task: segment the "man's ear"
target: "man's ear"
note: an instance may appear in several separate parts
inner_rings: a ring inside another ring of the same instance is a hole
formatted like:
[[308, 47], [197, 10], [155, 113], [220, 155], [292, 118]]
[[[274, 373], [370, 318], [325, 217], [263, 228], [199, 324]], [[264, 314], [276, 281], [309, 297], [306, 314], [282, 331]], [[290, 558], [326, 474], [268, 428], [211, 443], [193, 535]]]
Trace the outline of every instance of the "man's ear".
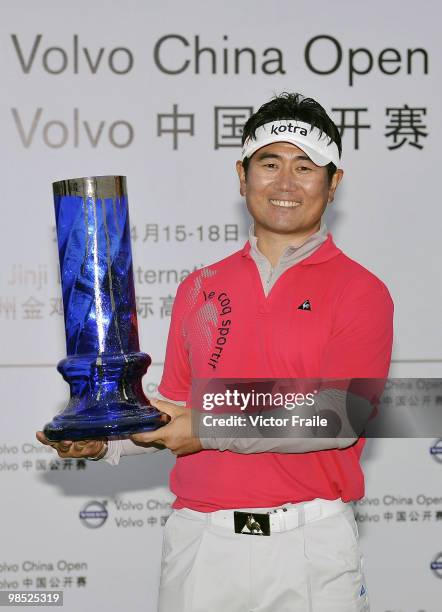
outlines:
[[236, 168], [239, 179], [240, 185], [240, 194], [243, 196], [247, 195], [246, 194], [246, 178], [244, 168], [241, 160], [236, 161]]
[[329, 203], [333, 202], [334, 198], [335, 192], [344, 175], [344, 171], [341, 169], [337, 169], [334, 174], [331, 181], [328, 192], [328, 203]]

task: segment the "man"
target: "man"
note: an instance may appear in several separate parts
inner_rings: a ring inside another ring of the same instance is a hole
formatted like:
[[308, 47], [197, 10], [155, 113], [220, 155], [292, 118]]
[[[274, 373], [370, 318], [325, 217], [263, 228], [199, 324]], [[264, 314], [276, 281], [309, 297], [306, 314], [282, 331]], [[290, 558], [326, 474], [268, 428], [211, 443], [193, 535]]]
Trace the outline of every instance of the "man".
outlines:
[[[120, 455], [155, 451], [160, 444], [178, 455], [169, 483], [175, 496], [174, 510], [165, 527], [159, 607], [162, 612], [228, 612], [352, 612], [369, 610], [355, 519], [349, 502], [364, 496], [363, 476], [359, 463], [364, 441], [356, 435], [322, 438], [199, 438], [192, 435], [191, 410], [179, 403], [190, 405], [191, 380], [217, 378], [264, 378], [317, 379], [386, 378], [391, 357], [393, 304], [384, 283], [337, 248], [321, 217], [344, 175], [339, 166], [342, 140], [336, 127], [319, 103], [298, 94], [282, 94], [269, 101], [250, 117], [244, 128], [242, 160], [237, 162], [240, 189], [254, 222], [244, 248], [223, 260], [191, 274], [178, 288], [173, 310], [159, 397], [153, 404], [170, 416], [170, 422], [155, 432], [139, 433], [124, 441], [52, 444], [62, 457], [90, 456], [118, 464]], [[345, 391], [325, 390], [319, 400], [329, 411], [337, 413], [344, 430]], [[254, 529], [244, 528], [252, 515]]]

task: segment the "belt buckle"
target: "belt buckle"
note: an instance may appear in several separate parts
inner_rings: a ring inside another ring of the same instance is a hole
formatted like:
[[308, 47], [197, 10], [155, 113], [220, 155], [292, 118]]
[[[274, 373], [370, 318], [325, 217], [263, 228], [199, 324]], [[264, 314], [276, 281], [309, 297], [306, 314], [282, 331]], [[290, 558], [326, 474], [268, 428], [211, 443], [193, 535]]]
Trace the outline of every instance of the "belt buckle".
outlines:
[[263, 536], [270, 536], [270, 518], [269, 514], [249, 512], [234, 511], [234, 525], [235, 533], [248, 535]]

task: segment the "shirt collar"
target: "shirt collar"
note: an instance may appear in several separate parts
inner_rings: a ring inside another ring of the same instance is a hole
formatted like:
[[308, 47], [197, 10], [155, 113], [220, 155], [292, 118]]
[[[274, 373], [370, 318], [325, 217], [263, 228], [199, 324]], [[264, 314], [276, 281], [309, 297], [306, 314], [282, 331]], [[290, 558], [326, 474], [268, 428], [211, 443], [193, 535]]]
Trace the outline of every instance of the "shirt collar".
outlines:
[[[319, 230], [307, 238], [303, 244], [296, 246], [289, 245], [284, 251], [279, 262], [290, 263], [294, 264], [299, 262], [304, 265], [320, 263], [329, 259], [339, 254], [341, 250], [337, 248], [333, 241], [332, 234], [328, 232], [324, 219], [321, 219], [321, 224]], [[249, 229], [249, 239], [244, 246], [241, 254], [257, 261], [261, 261], [265, 262], [269, 265], [267, 258], [260, 252], [257, 246], [257, 238], [254, 234], [254, 225], [252, 223]], [[301, 257], [303, 261], [299, 261]]]

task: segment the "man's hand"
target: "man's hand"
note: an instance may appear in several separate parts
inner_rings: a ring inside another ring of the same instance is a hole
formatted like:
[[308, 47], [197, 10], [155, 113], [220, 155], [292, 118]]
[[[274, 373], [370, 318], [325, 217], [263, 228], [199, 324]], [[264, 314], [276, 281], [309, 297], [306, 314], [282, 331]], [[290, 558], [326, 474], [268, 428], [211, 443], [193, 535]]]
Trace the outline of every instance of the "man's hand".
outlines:
[[179, 406], [166, 401], [150, 399], [150, 403], [161, 412], [169, 415], [170, 419], [168, 424], [154, 431], [138, 433], [131, 435], [130, 438], [134, 443], [141, 445], [148, 445], [154, 443], [158, 443], [163, 445], [172, 451], [175, 455], [185, 455], [201, 451], [203, 448], [200, 442], [199, 438], [192, 436], [191, 417], [191, 410], [185, 407]]
[[73, 441], [65, 440], [56, 442], [50, 440], [44, 435], [43, 431], [37, 431], [36, 434], [37, 439], [43, 444], [50, 446], [56, 450], [60, 458], [74, 458], [95, 457], [100, 453], [104, 445], [104, 440], [91, 440]]

